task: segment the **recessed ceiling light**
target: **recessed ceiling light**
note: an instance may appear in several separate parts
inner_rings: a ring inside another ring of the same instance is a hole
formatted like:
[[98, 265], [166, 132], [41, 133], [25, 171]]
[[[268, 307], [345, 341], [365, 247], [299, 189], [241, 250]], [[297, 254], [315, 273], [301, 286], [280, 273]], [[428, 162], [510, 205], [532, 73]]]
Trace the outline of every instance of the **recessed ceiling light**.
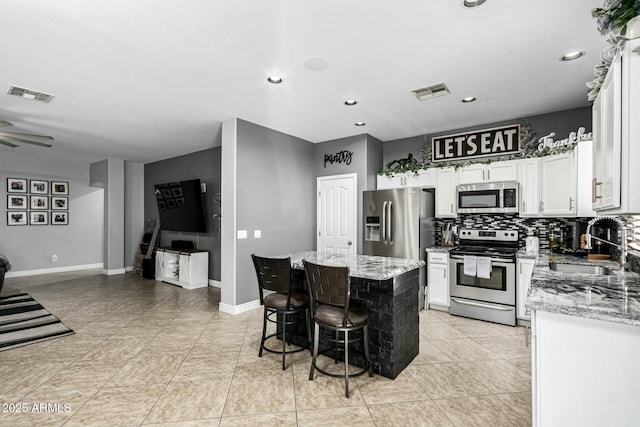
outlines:
[[357, 122], [356, 121], [355, 126], [365, 126], [365, 122]]
[[283, 80], [281, 77], [277, 76], [269, 76], [267, 80], [268, 80], [268, 82], [275, 84], [279, 84], [283, 82]]
[[40, 101], [47, 103], [51, 101], [54, 96], [49, 94], [38, 91], [10, 85], [7, 94], [21, 97], [26, 99]]
[[461, 100], [461, 102], [466, 103], [470, 103], [476, 101], [476, 98], [472, 96], [468, 97], [466, 97]]
[[485, 2], [487, 0], [464, 0], [463, 2], [463, 6], [469, 8], [471, 8], [479, 6]]
[[349, 100], [344, 101], [344, 104], [348, 106], [352, 106], [357, 104], [357, 101], [352, 99], [347, 99]]
[[583, 51], [574, 51], [576, 52], [571, 52], [564, 55], [559, 59], [562, 61], [571, 61], [579, 58], [583, 56], [584, 56], [585, 52]]

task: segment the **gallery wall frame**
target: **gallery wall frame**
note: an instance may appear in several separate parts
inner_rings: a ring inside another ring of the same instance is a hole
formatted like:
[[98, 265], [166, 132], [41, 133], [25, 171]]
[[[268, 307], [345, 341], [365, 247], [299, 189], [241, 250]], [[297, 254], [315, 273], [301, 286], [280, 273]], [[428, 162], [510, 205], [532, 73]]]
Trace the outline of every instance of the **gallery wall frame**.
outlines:
[[51, 224], [54, 225], [68, 225], [69, 218], [69, 214], [68, 211], [58, 211], [54, 212], [51, 212]]
[[28, 218], [27, 211], [7, 211], [7, 226], [20, 226], [28, 224], [27, 220]]
[[39, 212], [41, 211], [30, 211], [29, 214], [29, 224], [32, 225], [48, 225], [49, 213], [45, 211]]
[[27, 179], [19, 178], [7, 178], [7, 193], [27, 193], [28, 191], [27, 183]]
[[33, 194], [45, 195], [49, 194], [49, 183], [48, 181], [31, 179], [30, 182], [30, 193]]
[[45, 196], [31, 195], [30, 198], [30, 209], [33, 210], [47, 210], [49, 206], [49, 197]]
[[12, 210], [19, 209], [23, 210], [27, 208], [27, 195], [23, 195], [7, 194], [7, 209]]
[[62, 197], [52, 196], [51, 199], [51, 209], [54, 210], [67, 210], [68, 208], [68, 197]]
[[60, 181], [52, 181], [51, 184], [51, 194], [54, 195], [69, 195], [69, 184], [68, 182]]

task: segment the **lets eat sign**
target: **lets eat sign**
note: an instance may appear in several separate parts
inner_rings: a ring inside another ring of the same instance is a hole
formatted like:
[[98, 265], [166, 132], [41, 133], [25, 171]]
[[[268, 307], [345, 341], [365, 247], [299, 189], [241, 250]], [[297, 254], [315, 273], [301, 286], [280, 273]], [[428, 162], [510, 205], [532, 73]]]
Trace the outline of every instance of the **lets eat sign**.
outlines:
[[456, 134], [440, 136], [432, 138], [432, 162], [459, 160], [487, 156], [495, 156], [516, 153], [520, 151], [520, 124], [515, 124], [506, 126]]

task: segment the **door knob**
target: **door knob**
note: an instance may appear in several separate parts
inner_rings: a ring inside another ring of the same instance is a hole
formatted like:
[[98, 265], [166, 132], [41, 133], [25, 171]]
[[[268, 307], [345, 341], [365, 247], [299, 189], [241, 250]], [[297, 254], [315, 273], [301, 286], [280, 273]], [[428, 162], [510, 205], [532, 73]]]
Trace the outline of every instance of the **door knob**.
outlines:
[[353, 245], [352, 244], [352, 241], [348, 241], [347, 244], [349, 246]]

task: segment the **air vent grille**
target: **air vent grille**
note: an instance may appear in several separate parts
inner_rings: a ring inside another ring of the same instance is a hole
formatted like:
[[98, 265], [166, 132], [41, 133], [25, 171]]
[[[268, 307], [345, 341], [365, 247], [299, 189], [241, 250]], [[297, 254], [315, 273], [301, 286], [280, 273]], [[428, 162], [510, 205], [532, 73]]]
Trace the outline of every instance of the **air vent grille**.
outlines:
[[49, 103], [54, 96], [49, 94], [28, 89], [14, 86], [9, 86], [8, 94], [21, 97], [27, 99]]
[[411, 91], [416, 98], [420, 101], [423, 101], [451, 94], [450, 90], [448, 88], [444, 82], [437, 84], [422, 88], [413, 90]]

